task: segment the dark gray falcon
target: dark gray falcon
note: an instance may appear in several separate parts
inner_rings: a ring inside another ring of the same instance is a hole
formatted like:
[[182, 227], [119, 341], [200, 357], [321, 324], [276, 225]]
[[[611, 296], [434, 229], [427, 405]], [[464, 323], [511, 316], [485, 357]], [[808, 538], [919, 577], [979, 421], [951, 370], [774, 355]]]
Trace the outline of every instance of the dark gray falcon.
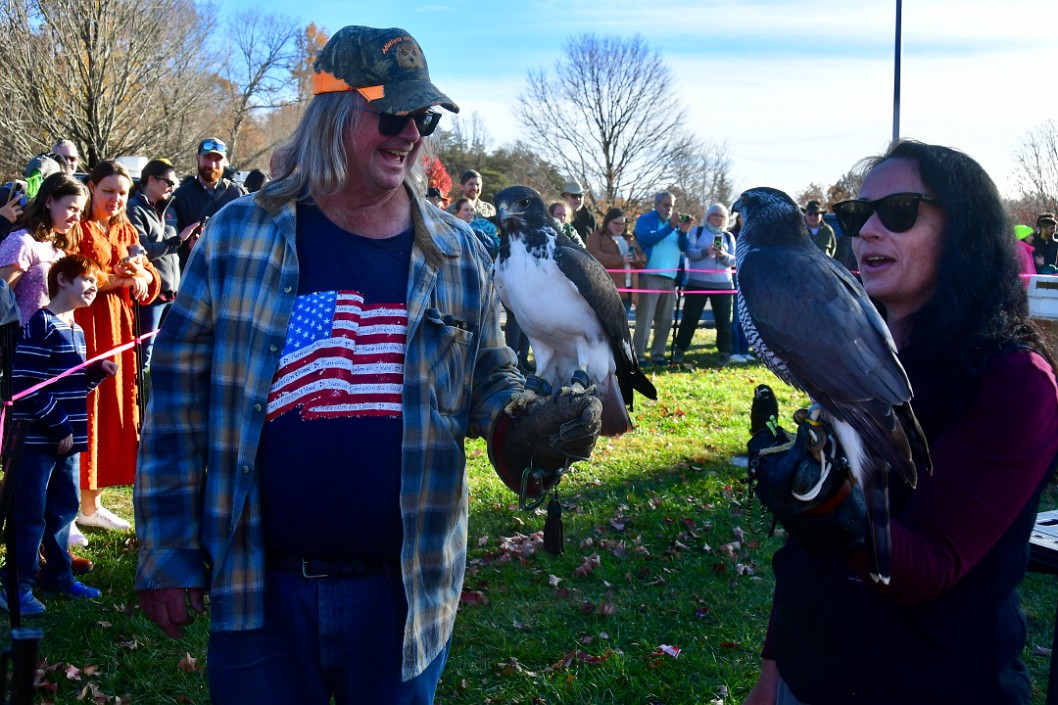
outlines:
[[[873, 578], [888, 585], [891, 572], [891, 546], [888, 484], [891, 471], [914, 487], [918, 470], [933, 471], [925, 437], [909, 403], [913, 393], [885, 323], [858, 282], [844, 267], [818, 250], [809, 235], [802, 213], [789, 195], [772, 188], [754, 188], [743, 193], [733, 208], [744, 216], [736, 252], [738, 285], [741, 295], [738, 313], [747, 337], [767, 366], [783, 381], [805, 392], [826, 411], [867, 503]], [[812, 499], [822, 486], [829, 468], [823, 467], [818, 485], [800, 499]]]
[[556, 229], [539, 194], [529, 187], [513, 186], [500, 191], [494, 199], [501, 228], [499, 252], [494, 264], [495, 283], [503, 304], [513, 313], [532, 346], [536, 364], [536, 377], [544, 384], [535, 384], [532, 375], [527, 382], [528, 395], [515, 402], [523, 403], [535, 393], [583, 393], [593, 390], [603, 402], [602, 435], [618, 435], [632, 429], [627, 411], [633, 407], [633, 390], [656, 400], [656, 389], [638, 366], [620, 293], [600, 262]]

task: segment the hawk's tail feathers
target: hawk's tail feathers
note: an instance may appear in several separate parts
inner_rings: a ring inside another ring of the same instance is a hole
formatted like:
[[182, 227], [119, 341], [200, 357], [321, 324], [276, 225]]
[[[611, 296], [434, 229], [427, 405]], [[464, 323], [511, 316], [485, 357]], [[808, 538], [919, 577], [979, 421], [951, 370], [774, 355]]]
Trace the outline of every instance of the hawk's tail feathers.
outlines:
[[646, 376], [642, 370], [638, 368], [631, 373], [631, 380], [633, 388], [651, 400], [657, 400], [657, 391], [650, 379]]
[[894, 407], [898, 423], [903, 429], [910, 451], [913, 464], [920, 471], [932, 474], [933, 468], [929, 449], [925, 434], [909, 403], [905, 403]]
[[634, 429], [626, 408], [615, 376], [610, 376], [608, 387], [599, 391], [603, 404], [600, 435], [605, 436], [619, 436]]
[[891, 578], [892, 559], [891, 551], [890, 509], [888, 483], [889, 469], [884, 467], [875, 469], [870, 478], [865, 480], [863, 488], [865, 494], [869, 535], [868, 551], [871, 565], [870, 573], [873, 580], [888, 585]]

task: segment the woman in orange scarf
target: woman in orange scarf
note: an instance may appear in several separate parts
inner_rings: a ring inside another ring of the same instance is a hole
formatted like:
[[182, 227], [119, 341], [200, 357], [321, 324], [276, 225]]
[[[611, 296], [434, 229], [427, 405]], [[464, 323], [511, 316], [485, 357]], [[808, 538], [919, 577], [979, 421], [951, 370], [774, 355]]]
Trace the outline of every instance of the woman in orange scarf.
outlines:
[[[95, 261], [110, 275], [92, 306], [75, 311], [75, 321], [84, 328], [88, 358], [131, 341], [135, 337], [133, 303], [148, 304], [157, 297], [161, 286], [158, 273], [142, 254], [130, 257], [129, 246], [138, 246], [137, 233], [125, 216], [125, 207], [132, 182], [126, 169], [115, 161], [102, 161], [89, 174], [90, 203], [87, 218], [80, 225], [79, 253]], [[113, 384], [103, 385], [88, 396], [88, 451], [81, 456], [81, 509], [76, 520], [78, 524], [112, 530], [127, 530], [131, 524], [102, 506], [100, 499], [102, 487], [133, 484], [139, 436], [139, 422], [136, 350], [131, 348], [112, 358], [119, 364]]]

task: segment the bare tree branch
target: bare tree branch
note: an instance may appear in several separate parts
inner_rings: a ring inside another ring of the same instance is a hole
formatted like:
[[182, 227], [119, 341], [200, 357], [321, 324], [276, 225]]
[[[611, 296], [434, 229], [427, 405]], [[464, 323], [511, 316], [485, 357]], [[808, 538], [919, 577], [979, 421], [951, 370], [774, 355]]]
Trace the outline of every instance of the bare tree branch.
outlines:
[[0, 86], [7, 99], [7, 108], [0, 116], [0, 151], [17, 165], [61, 138], [76, 141], [89, 168], [101, 159], [124, 153], [137, 153], [149, 148], [160, 154], [174, 154], [187, 147], [184, 127], [198, 124], [194, 115], [210, 93], [208, 66], [214, 59], [205, 49], [212, 26], [208, 17], [214, 14], [208, 5], [199, 7], [191, 0], [155, 0], [147, 12], [138, 0], [0, 0], [0, 26], [7, 30], [0, 54], [5, 70], [0, 75]]
[[234, 16], [230, 22], [231, 56], [221, 72], [222, 84], [226, 92], [229, 105], [231, 124], [228, 134], [229, 159], [237, 153], [242, 132], [254, 112], [272, 110], [299, 102], [298, 86], [292, 86], [289, 79], [296, 59], [300, 29], [293, 19], [260, 15], [256, 10], [246, 10]]
[[540, 154], [586, 185], [598, 209], [618, 202], [637, 203], [678, 176], [676, 162], [693, 154], [696, 146], [683, 129], [685, 118], [681, 104], [671, 93], [671, 73], [658, 51], [651, 49], [641, 37], [623, 38], [585, 34], [570, 38], [552, 71], [529, 71], [526, 88], [519, 97], [519, 117]]
[[1023, 137], [1020, 145], [1015, 152], [1015, 157], [1020, 167], [1017, 177], [1017, 182], [1021, 190], [1022, 200], [1034, 206], [1036, 212], [1058, 212], [1058, 124], [1053, 119], [1048, 121], [1027, 132]]

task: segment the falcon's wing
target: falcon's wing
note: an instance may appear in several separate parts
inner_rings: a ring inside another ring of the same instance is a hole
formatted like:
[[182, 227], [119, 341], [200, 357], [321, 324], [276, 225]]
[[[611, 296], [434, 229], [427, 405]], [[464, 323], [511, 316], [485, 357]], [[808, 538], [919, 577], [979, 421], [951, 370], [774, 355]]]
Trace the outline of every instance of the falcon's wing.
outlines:
[[565, 275], [596, 314], [607, 336], [616, 364], [618, 383], [624, 403], [630, 407], [633, 403], [633, 388], [651, 399], [656, 399], [656, 391], [649, 379], [640, 371], [632, 343], [623, 301], [613, 281], [601, 263], [592, 255], [563, 237], [556, 243], [555, 260], [561, 272]]
[[556, 243], [555, 260], [560, 270], [575, 287], [580, 295], [597, 315], [602, 326], [609, 338], [621, 340], [628, 337], [629, 331], [626, 312], [620, 295], [610, 276], [600, 262], [591, 254], [571, 243], [568, 238], [564, 238], [568, 245], [561, 242]]

